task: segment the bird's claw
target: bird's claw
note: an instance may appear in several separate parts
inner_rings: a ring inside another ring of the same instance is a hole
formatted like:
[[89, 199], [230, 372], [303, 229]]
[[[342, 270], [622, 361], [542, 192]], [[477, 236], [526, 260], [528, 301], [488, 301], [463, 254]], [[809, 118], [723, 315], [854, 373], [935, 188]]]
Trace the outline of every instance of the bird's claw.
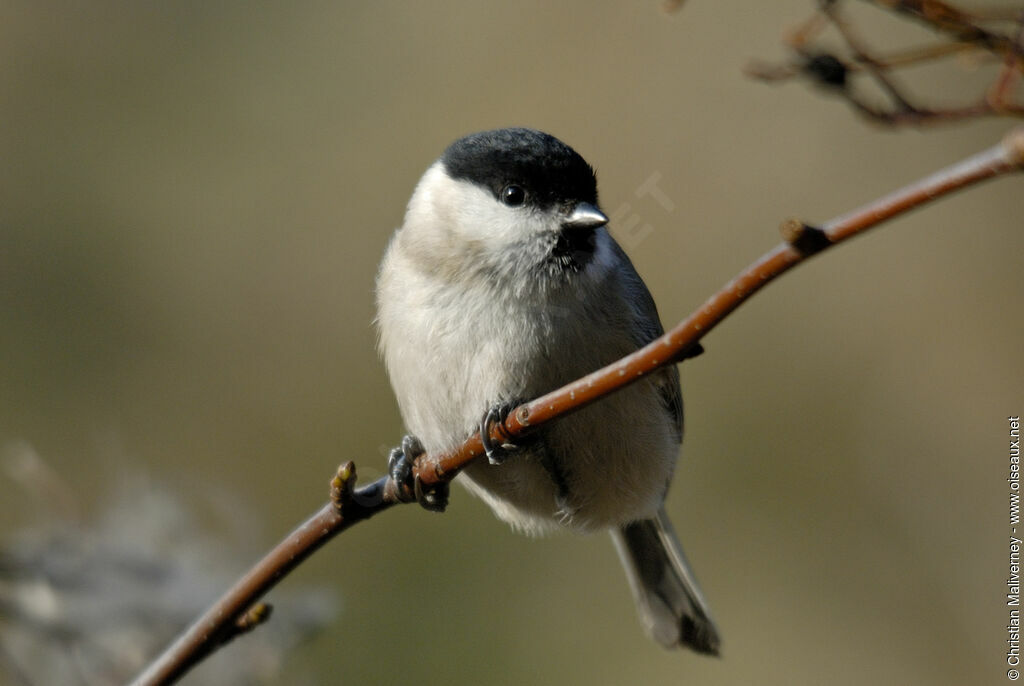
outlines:
[[420, 480], [415, 474], [413, 467], [415, 459], [426, 451], [420, 442], [414, 435], [407, 435], [403, 437], [401, 445], [392, 449], [389, 455], [388, 468], [389, 475], [396, 485], [401, 500], [410, 501], [414, 499], [425, 509], [436, 512], [442, 512], [446, 509], [449, 498], [449, 483], [441, 483], [425, 488]]
[[506, 436], [504, 441], [496, 444], [490, 436], [491, 425], [496, 424], [503, 427], [509, 414], [519, 403], [508, 402], [493, 406], [487, 410], [480, 423], [480, 438], [486, 455], [490, 464], [495, 465], [501, 464], [515, 451], [519, 450], [520, 446], [512, 441], [511, 437]]

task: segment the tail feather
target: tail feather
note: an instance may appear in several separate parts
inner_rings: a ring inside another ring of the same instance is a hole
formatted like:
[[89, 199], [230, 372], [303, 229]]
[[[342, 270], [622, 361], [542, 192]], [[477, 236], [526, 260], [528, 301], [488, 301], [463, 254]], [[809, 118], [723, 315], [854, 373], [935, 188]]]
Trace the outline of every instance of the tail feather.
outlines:
[[611, 533], [635, 598], [640, 619], [649, 635], [666, 648], [686, 646], [700, 653], [718, 655], [720, 639], [706, 603], [663, 507], [653, 519], [643, 520], [625, 525]]

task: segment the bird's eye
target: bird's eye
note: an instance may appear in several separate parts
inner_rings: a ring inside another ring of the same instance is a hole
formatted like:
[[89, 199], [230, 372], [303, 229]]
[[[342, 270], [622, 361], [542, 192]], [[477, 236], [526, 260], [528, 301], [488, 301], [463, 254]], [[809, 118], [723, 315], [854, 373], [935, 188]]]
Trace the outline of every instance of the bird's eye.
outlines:
[[524, 188], [518, 185], [511, 184], [504, 187], [501, 192], [500, 196], [503, 203], [510, 206], [520, 206], [526, 201], [526, 192]]

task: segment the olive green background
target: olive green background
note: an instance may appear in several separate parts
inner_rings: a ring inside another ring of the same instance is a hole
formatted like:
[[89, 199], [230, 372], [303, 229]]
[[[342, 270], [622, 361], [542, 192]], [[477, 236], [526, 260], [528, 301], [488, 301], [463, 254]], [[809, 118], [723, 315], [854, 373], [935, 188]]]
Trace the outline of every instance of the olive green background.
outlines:
[[[803, 85], [765, 86], [741, 75], [749, 58], [783, 58], [778, 39], [813, 3], [692, 2], [668, 16], [653, 2], [569, 3], [1, 3], [0, 16], [0, 445], [25, 440], [61, 474], [88, 512], [98, 512], [117, 481], [140, 471], [185, 494], [216, 487], [249, 504], [246, 547], [268, 546], [321, 504], [335, 464], [353, 458], [365, 479], [379, 475], [403, 428], [375, 347], [373, 289], [376, 266], [418, 176], [452, 139], [472, 131], [514, 124], [542, 128], [572, 144], [598, 171], [602, 203], [670, 325], [778, 240], [776, 225], [790, 215], [821, 222], [993, 143], [1011, 126], [1000, 120], [895, 132], [867, 125], [840, 102]], [[284, 583], [337, 588], [342, 604], [337, 622], [290, 658], [324, 683], [649, 684], [960, 684], [1005, 681], [1008, 460], [1007, 416], [1024, 411], [1021, 243], [1024, 192], [1017, 176], [942, 200], [801, 266], [762, 292], [703, 340], [708, 354], [683, 366], [688, 435], [668, 506], [725, 637], [721, 660], [662, 650], [642, 636], [622, 572], [606, 537], [520, 538], [458, 488], [444, 517], [407, 506], [357, 527], [324, 549]], [[980, 94], [991, 71], [957, 61], [906, 74], [912, 91], [944, 103]], [[928, 33], [857, 5], [863, 33], [878, 47], [923, 44]], [[0, 475], [0, 535], [31, 525], [39, 513], [28, 495]], [[634, 193], [652, 174], [669, 203]]]

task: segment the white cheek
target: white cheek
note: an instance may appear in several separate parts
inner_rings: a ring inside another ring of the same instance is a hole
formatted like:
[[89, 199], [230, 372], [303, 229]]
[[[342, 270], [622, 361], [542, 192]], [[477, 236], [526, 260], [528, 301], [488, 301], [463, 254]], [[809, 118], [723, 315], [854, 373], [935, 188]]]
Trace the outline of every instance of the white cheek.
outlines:
[[497, 200], [491, 192], [470, 182], [450, 178], [440, 163], [435, 163], [424, 175], [410, 201], [404, 225], [412, 231], [407, 231], [404, 241], [419, 252], [440, 259], [439, 250], [447, 256], [459, 251], [456, 246], [475, 247], [469, 251], [474, 254], [486, 254], [528, 242], [531, 238], [557, 229], [550, 214], [526, 207], [510, 207]]
[[487, 191], [471, 184], [465, 184], [460, 200], [456, 229], [464, 240], [473, 241], [486, 241], [492, 244], [509, 245], [521, 242], [533, 236], [550, 230], [547, 219], [543, 214], [527, 207], [510, 207], [501, 203]]

